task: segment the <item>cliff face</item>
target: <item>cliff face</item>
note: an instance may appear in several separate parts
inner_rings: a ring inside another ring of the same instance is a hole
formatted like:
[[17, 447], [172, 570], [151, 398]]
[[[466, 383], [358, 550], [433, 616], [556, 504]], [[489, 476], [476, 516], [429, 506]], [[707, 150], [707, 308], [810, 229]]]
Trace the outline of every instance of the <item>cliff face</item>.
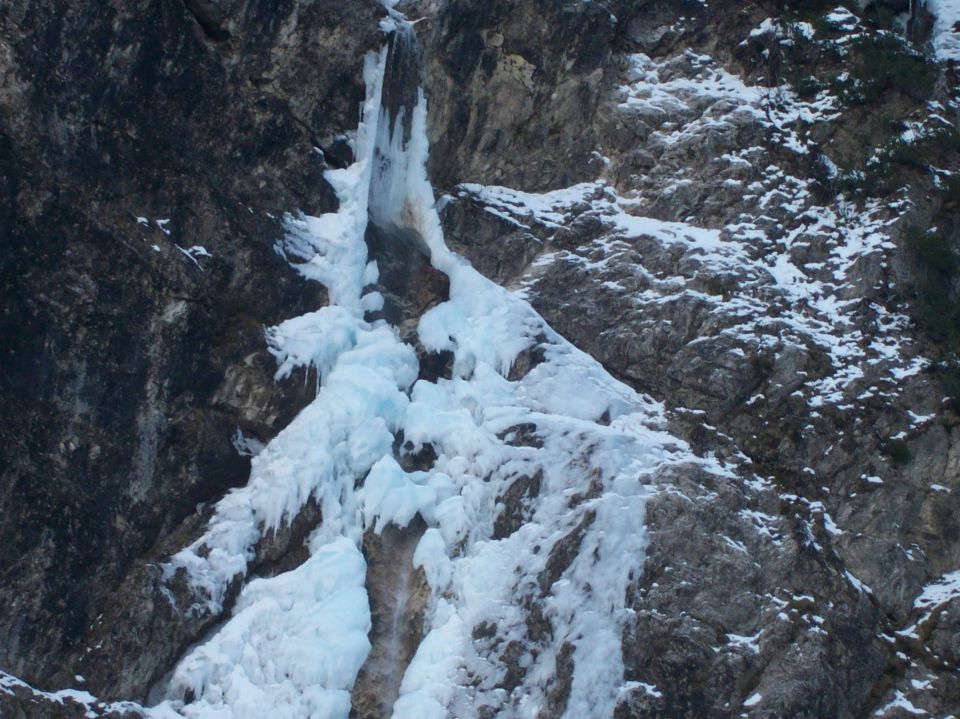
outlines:
[[[419, 80], [428, 99], [429, 169], [446, 243], [488, 278], [524, 297], [546, 322], [657, 411], [557, 410], [545, 399], [531, 420], [503, 428], [486, 452], [457, 458], [453, 440], [417, 441], [411, 424], [396, 432], [393, 454], [408, 476], [476, 476], [457, 496], [489, 497], [490, 509], [451, 540], [442, 512], [363, 525], [373, 648], [352, 697], [356, 716], [386, 716], [384, 706], [429, 684], [422, 659], [451, 615], [466, 638], [455, 683], [435, 700], [448, 716], [583, 716], [583, 705], [617, 717], [949, 715], [960, 705], [960, 467], [957, 268], [958, 48], [951, 3], [630, 2], [446, 1], [397, 4], [416, 24], [420, 70], [386, 71], [383, 107], [404, 112], [409, 143]], [[321, 365], [306, 363], [280, 380], [263, 329], [326, 305], [346, 306], [329, 274], [306, 282], [287, 263], [307, 259], [284, 212], [320, 216], [348, 206], [334, 171], [355, 161], [366, 54], [379, 49], [394, 18], [377, 2], [156, 1], [83, 8], [51, 2], [0, 3], [0, 221], [4, 351], [0, 360], [0, 637], [0, 707], [18, 717], [143, 711], [106, 700], [160, 700], [173, 684], [161, 682], [194, 644], [251, 606], [245, 577], [306, 576], [316, 540], [335, 521], [319, 489], [274, 527], [267, 521], [220, 599], [199, 609], [189, 569], [167, 573], [171, 557], [198, 540], [203, 561], [214, 551], [215, 503], [250, 477], [250, 459], [315, 398]], [[426, 332], [435, 307], [463, 307], [466, 282], [442, 262], [426, 224], [404, 220], [373, 192], [366, 241], [385, 304], [378, 314], [414, 352], [422, 387], [446, 388], [485, 377], [479, 348], [468, 364], [450, 318], [450, 346]], [[596, 608], [562, 602], [609, 591], [602, 534], [616, 530], [605, 503], [624, 489], [599, 458], [626, 423], [619, 415], [657, 426], [661, 465], [644, 466], [633, 522], [637, 568], [615, 598], [616, 694], [587, 705], [591, 659], [582, 619]], [[477, 428], [539, 391], [536, 373], [567, 372], [566, 345], [528, 318], [528, 340], [501, 370], [512, 395], [469, 399]], [[498, 545], [525, 557], [497, 620], [473, 610], [467, 578]], [[443, 530], [454, 580], [442, 583], [413, 548], [431, 546]], [[554, 415], [574, 414], [583, 439], [562, 471], [551, 453], [574, 432]], [[205, 688], [170, 706], [188, 713]], [[45, 694], [70, 686], [102, 697]], [[402, 218], [420, 212], [409, 195]], [[593, 391], [567, 384], [561, 395]]]
[[[924, 599], [951, 584], [958, 561], [956, 417], [935, 367], [952, 353], [950, 342], [930, 344], [928, 313], [953, 313], [950, 302], [932, 308], [923, 298], [931, 268], [918, 259], [915, 236], [934, 226], [940, 247], [957, 247], [953, 201], [933, 166], [951, 168], [956, 161], [956, 75], [887, 36], [884, 18], [910, 8], [878, 3], [844, 8], [742, 3], [571, 4], [558, 11], [512, 5], [502, 24], [469, 3], [448, 3], [436, 25], [440, 57], [434, 97], [441, 97], [458, 77], [471, 99], [440, 111], [437, 147], [455, 137], [486, 149], [454, 179], [470, 183], [456, 186], [443, 210], [449, 241], [490, 277], [522, 290], [545, 318], [619, 378], [667, 403], [673, 432], [731, 465], [746, 482], [672, 481], [648, 506], [649, 553], [631, 605], [637, 614], [623, 641], [628, 674], [645, 685], [620, 706], [624, 716], [727, 716], [742, 710], [758, 716], [857, 716], [908, 711], [950, 712], [960, 690], [943, 668], [956, 662], [948, 589]], [[945, 41], [922, 35], [935, 23], [919, 7], [913, 18], [903, 14], [899, 31], [939, 48]], [[600, 177], [602, 182], [535, 196], [486, 184], [537, 192]], [[434, 154], [434, 174], [451, 178], [451, 162]], [[464, 109], [483, 108], [495, 121], [486, 127]], [[518, 56], [530, 61], [526, 75], [508, 75]], [[470, 57], [460, 47], [477, 47], [473, 66], [456, 65], [454, 58]], [[451, 29], [475, 12], [464, 33]], [[554, 110], [577, 121], [556, 122]]]
[[[96, 618], [117, 602], [144, 600], [115, 594], [126, 578], [200, 530], [206, 505], [247, 480], [250, 460], [235, 448], [237, 432], [265, 443], [312, 397], [313, 378], [273, 384], [274, 363], [263, 340], [264, 327], [324, 301], [319, 287], [301, 284], [274, 250], [285, 211], [321, 212], [335, 206], [336, 198], [321, 177], [326, 163], [350, 162], [338, 137], [354, 126], [364, 84], [357, 70], [366, 51], [379, 45], [378, 4], [358, 2], [348, 13], [318, 3], [223, 3], [224, 30], [213, 28], [202, 3], [163, 2], [117, 3], [82, 8], [70, 3], [14, 3], [0, 5], [2, 193], [3, 400], [0, 535], [2, 554], [0, 663], [8, 670], [43, 683], [95, 643], [85, 642]], [[172, 636], [164, 663], [190, 642], [189, 636]], [[156, 638], [127, 636], [122, 640], [137, 652]], [[125, 691], [144, 691], [146, 675], [137, 686], [114, 676]], [[119, 658], [111, 655], [103, 672], [113, 674]]]

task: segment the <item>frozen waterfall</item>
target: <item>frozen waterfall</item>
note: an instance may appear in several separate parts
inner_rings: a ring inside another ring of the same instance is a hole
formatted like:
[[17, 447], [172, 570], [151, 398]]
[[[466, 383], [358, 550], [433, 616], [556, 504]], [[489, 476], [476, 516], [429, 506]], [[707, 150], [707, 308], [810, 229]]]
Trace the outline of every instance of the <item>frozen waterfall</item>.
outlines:
[[[391, 41], [365, 64], [367, 95], [354, 143], [355, 163], [325, 174], [340, 199], [340, 210], [319, 217], [291, 216], [282, 250], [300, 274], [329, 288], [330, 305], [273, 327], [267, 335], [282, 376], [298, 366], [313, 366], [321, 377], [316, 398], [253, 461], [250, 483], [221, 499], [204, 536], [172, 558], [166, 576], [183, 572], [202, 601], [193, 611], [220, 611], [230, 583], [246, 577], [259, 537], [293, 518], [312, 497], [321, 509], [322, 521], [308, 539], [310, 557], [295, 570], [246, 581], [226, 621], [182, 659], [163, 687], [166, 699], [150, 710], [152, 717], [314, 719], [346, 719], [351, 711], [351, 691], [370, 650], [371, 614], [363, 536], [424, 523], [414, 545], [395, 554], [407, 564], [396, 575], [400, 586], [418, 569], [428, 589], [415, 635], [423, 638], [395, 681], [394, 719], [473, 718], [481, 709], [506, 716], [535, 717], [547, 706], [560, 664], [571, 672], [564, 717], [611, 716], [624, 683], [620, 645], [628, 584], [641, 569], [646, 541], [642, 522], [651, 473], [667, 463], [697, 462], [684, 443], [666, 433], [661, 407], [611, 378], [597, 362], [562, 339], [521, 298], [488, 281], [446, 246], [427, 171], [427, 101], [418, 83], [413, 26], [397, 16], [385, 24]], [[369, 222], [417, 235], [433, 266], [449, 278], [449, 295], [420, 317], [415, 331], [425, 353], [452, 353], [452, 369], [444, 376], [423, 376], [416, 352], [385, 319], [370, 320], [385, 299], [371, 288], [380, 275], [363, 241]], [[403, 454], [429, 448], [434, 459], [426, 469], [404, 468]], [[407, 598], [397, 596], [394, 621], [383, 641], [401, 645], [397, 634]], [[508, 662], [520, 662], [524, 675], [512, 688], [504, 680]], [[522, 352], [529, 371], [510, 374]], [[403, 652], [387, 649], [377, 661]]]

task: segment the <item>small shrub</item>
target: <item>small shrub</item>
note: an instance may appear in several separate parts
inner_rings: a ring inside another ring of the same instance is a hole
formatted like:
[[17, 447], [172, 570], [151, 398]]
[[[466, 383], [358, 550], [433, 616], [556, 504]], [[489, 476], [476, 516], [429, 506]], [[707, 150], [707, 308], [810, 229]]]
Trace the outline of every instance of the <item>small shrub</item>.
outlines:
[[904, 14], [894, 9], [887, 4], [879, 2], [873, 2], [866, 6], [864, 13], [864, 18], [879, 27], [894, 31], [902, 31], [905, 27], [905, 21]]
[[[904, 235], [907, 246], [918, 265], [928, 273], [932, 273], [948, 283], [956, 273], [960, 263], [960, 259], [942, 234], [923, 229], [915, 225], [907, 228]], [[944, 284], [940, 282], [935, 284]]]
[[941, 363], [936, 367], [936, 372], [947, 396], [950, 400], [955, 411], [960, 411], [960, 360], [955, 358]]
[[918, 321], [933, 339], [944, 344], [950, 352], [960, 351], [960, 303], [955, 298], [952, 285], [960, 269], [960, 258], [942, 234], [912, 226], [906, 229], [904, 236], [906, 246], [917, 267]]
[[960, 348], [960, 304], [952, 300], [942, 285], [929, 285], [921, 291], [920, 317], [919, 321], [931, 338], [951, 348]]
[[793, 83], [794, 90], [801, 99], [807, 100], [814, 99], [823, 88], [825, 86], [811, 74], [800, 79]]
[[826, 23], [825, 16], [838, 4], [833, 0], [788, 0], [784, 3], [783, 16], [787, 21], [804, 21], [814, 23]]
[[[851, 167], [846, 168], [840, 186], [841, 190], [857, 197], [883, 197], [908, 184], [912, 180], [905, 171], [924, 170], [948, 152], [960, 152], [960, 133], [952, 128], [945, 127], [931, 131], [926, 131], [916, 138], [908, 141], [898, 136], [881, 147], [876, 152], [863, 166], [862, 171]], [[952, 184], [945, 182], [941, 191], [946, 197], [944, 205], [947, 210], [947, 200], [954, 202], [953, 208], [960, 206], [960, 179], [951, 178]], [[896, 131], [891, 120], [891, 129]]]
[[960, 174], [953, 174], [945, 178], [937, 189], [942, 201], [942, 210], [951, 213], [956, 213], [960, 208]]
[[883, 448], [885, 452], [896, 465], [901, 466], [908, 464], [911, 459], [911, 454], [907, 445], [904, 441], [896, 439], [888, 439]]
[[905, 184], [904, 178], [898, 173], [895, 165], [880, 158], [866, 165], [863, 174], [863, 183], [859, 195], [867, 197], [883, 197], [891, 194]]
[[904, 41], [892, 35], [886, 34], [878, 36], [862, 37], [851, 44], [851, 51], [857, 58], [849, 78], [839, 84], [837, 88], [843, 99], [852, 104], [871, 104], [877, 102], [886, 91], [894, 90], [918, 101], [926, 100], [933, 92], [937, 75], [936, 68], [922, 56], [911, 50]]

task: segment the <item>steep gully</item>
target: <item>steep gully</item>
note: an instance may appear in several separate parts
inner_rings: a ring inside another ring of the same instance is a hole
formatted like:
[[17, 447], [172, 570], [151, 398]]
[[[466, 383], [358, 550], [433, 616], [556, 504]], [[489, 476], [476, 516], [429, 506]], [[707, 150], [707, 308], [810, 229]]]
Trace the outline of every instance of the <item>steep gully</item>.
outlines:
[[[369, 164], [366, 189], [368, 222], [362, 236], [372, 263], [364, 266], [365, 276], [375, 264], [378, 277], [367, 297], [378, 298], [366, 304], [361, 301], [364, 322], [383, 322], [398, 328], [400, 340], [411, 340], [411, 330], [426, 310], [448, 299], [448, 282], [443, 274], [429, 266], [429, 250], [412, 224], [406, 191], [406, 148], [410, 145], [413, 116], [421, 97], [416, 40], [411, 24], [394, 13], [387, 47], [380, 57], [372, 95], [380, 94], [375, 123], [371, 123], [372, 157], [358, 159]], [[427, 526], [417, 517], [406, 526], [393, 525], [364, 532], [361, 547], [366, 565], [365, 581], [370, 621], [370, 648], [351, 691], [352, 717], [388, 717], [399, 694], [403, 674], [422, 638], [423, 613], [429, 593], [422, 570], [414, 568], [414, 552]], [[393, 453], [401, 460], [402, 431], [394, 441]], [[433, 382], [438, 378], [421, 366], [418, 378]], [[191, 687], [184, 694], [187, 715], [195, 692]], [[401, 462], [407, 470], [418, 463], [408, 459]], [[289, 246], [291, 254], [302, 254], [299, 247]], [[180, 693], [173, 682], [167, 692]], [[309, 705], [311, 715], [321, 707]], [[326, 714], [333, 707], [323, 707], [320, 714]]]
[[[374, 166], [370, 189], [369, 221], [364, 238], [370, 259], [376, 262], [380, 276], [373, 289], [384, 297], [382, 310], [366, 313], [369, 321], [383, 320], [398, 328], [399, 339], [416, 344], [415, 326], [425, 311], [449, 299], [449, 281], [429, 264], [429, 250], [417, 230], [404, 226], [404, 217], [396, 197], [407, 178], [394, 176], [397, 148], [407, 148], [411, 142], [412, 120], [420, 96], [419, 51], [413, 26], [401, 20], [390, 36], [386, 54], [379, 124], [387, 132], [380, 132], [374, 152]], [[378, 533], [366, 530], [361, 547], [367, 564], [366, 583], [371, 616], [371, 648], [351, 691], [351, 718], [374, 719], [390, 716], [394, 702], [399, 698], [402, 678], [423, 636], [422, 630], [429, 591], [423, 572], [414, 566], [415, 550], [427, 527], [418, 516], [406, 527], [388, 526]], [[432, 465], [430, 451], [412, 455], [402, 452], [402, 433], [395, 442], [394, 454], [407, 471], [426, 470]], [[419, 348], [420, 379], [435, 383], [445, 366], [427, 361], [428, 353]]]

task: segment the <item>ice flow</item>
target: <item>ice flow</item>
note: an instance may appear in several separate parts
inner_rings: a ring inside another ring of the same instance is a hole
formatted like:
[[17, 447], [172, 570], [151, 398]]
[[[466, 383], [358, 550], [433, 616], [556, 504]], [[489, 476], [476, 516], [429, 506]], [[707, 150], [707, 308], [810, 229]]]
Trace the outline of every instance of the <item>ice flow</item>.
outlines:
[[[320, 375], [317, 396], [253, 461], [249, 484], [223, 497], [203, 536], [170, 559], [166, 574], [186, 576], [198, 602], [181, 610], [220, 613], [234, 582], [244, 582], [233, 608], [218, 629], [184, 656], [162, 688], [166, 699], [149, 711], [153, 717], [346, 719], [351, 713], [351, 693], [370, 652], [371, 606], [363, 538], [422, 522], [412, 552], [398, 550], [393, 625], [380, 633], [377, 662], [398, 662], [389, 697], [394, 718], [477, 717], [479, 709], [521, 718], [539, 715], [561, 662], [572, 669], [564, 717], [610, 716], [624, 684], [620, 640], [628, 614], [624, 605], [627, 588], [642, 566], [646, 542], [643, 521], [652, 472], [669, 463], [698, 462], [683, 442], [667, 434], [661, 406], [611, 378], [598, 363], [556, 334], [523, 299], [490, 282], [447, 248], [427, 172], [427, 102], [418, 80], [416, 41], [412, 26], [394, 13], [388, 45], [365, 61], [367, 94], [354, 143], [356, 162], [325, 174], [341, 202], [337, 213], [287, 218], [288, 235], [278, 248], [304, 277], [327, 286], [331, 304], [270, 329], [267, 336], [281, 376], [298, 366], [314, 366]], [[420, 317], [416, 333], [423, 353], [451, 353], [450, 371], [437, 376], [422, 373], [417, 353], [386, 320], [369, 320], [384, 302], [370, 287], [380, 276], [363, 240], [369, 224], [417, 233], [434, 267], [449, 277], [449, 295]], [[271, 577], [247, 577], [259, 538], [294, 518], [311, 498], [321, 507], [322, 521], [308, 539], [309, 557], [300, 567]], [[400, 453], [428, 449], [434, 458], [426, 469], [403, 468]], [[417, 615], [413, 658], [398, 634], [399, 618]], [[420, 612], [406, 611], [414, 568], [425, 585]], [[524, 667], [509, 692], [502, 681], [510, 663]], [[510, 373], [522, 353], [525, 372]], [[532, 631], [534, 610], [544, 631]]]

